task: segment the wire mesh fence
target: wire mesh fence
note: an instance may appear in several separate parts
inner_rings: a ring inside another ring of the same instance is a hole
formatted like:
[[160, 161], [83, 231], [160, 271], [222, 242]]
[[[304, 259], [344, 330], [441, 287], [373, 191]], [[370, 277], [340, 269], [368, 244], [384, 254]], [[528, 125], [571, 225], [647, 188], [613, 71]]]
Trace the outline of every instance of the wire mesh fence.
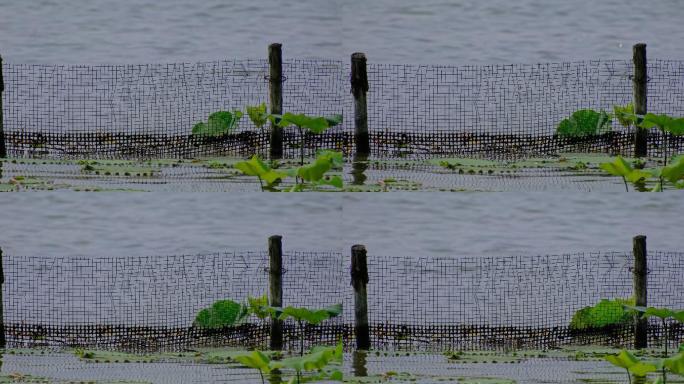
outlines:
[[[368, 306], [372, 345], [377, 348], [400, 348], [433, 350], [545, 348], [576, 343], [627, 345], [634, 339], [630, 324], [591, 329], [576, 329], [568, 327], [575, 312], [605, 299], [626, 298], [632, 296], [632, 255], [623, 251], [522, 257], [456, 257], [450, 258], [369, 256]], [[247, 297], [265, 294], [268, 288], [268, 255], [262, 252], [227, 252], [209, 254], [145, 257], [90, 258], [5, 256], [3, 298], [6, 331], [9, 345], [80, 346], [142, 350], [181, 349], [197, 345], [265, 346], [269, 336], [269, 324], [254, 318], [244, 325], [207, 330], [192, 324], [198, 311], [221, 299], [243, 300]], [[283, 304], [289, 306], [323, 307], [342, 302], [344, 310], [341, 316], [318, 326], [307, 326], [304, 332], [307, 343], [334, 342], [339, 338], [350, 339], [354, 334], [353, 290], [350, 284], [349, 259], [338, 252], [288, 252], [283, 255]], [[649, 252], [648, 305], [684, 308], [683, 282], [683, 254], [678, 252]], [[286, 323], [285, 344], [295, 349], [300, 332], [295, 323]], [[651, 340], [663, 342], [663, 329], [655, 322], [649, 329]], [[669, 337], [671, 342], [684, 339], [684, 327], [673, 325]]]
[[[267, 133], [257, 129], [244, 117], [235, 133], [219, 137], [192, 136], [191, 127], [214, 111], [240, 109], [267, 101], [269, 81], [267, 60], [231, 60], [199, 63], [98, 66], [4, 64], [4, 126], [8, 152], [12, 156], [117, 158], [186, 157], [209, 155], [246, 155], [267, 153], [269, 138]], [[625, 60], [595, 60], [564, 63], [460, 66], [368, 64], [368, 120], [372, 153], [378, 157], [454, 155], [501, 157], [546, 154], [577, 150], [599, 152], [628, 153], [634, 150], [630, 131], [613, 121], [613, 133], [580, 138], [565, 138], [554, 135], [558, 123], [576, 110], [586, 108], [612, 110], [613, 105], [626, 105], [632, 98], [632, 62]], [[333, 60], [284, 60], [283, 111], [319, 115], [342, 114], [345, 121], [322, 135], [306, 135], [305, 146], [310, 154], [318, 148], [339, 149], [348, 154], [354, 151], [353, 97], [350, 92], [350, 64]], [[648, 65], [649, 112], [684, 116], [684, 61], [652, 59]], [[286, 156], [296, 156], [300, 138], [296, 130], [288, 129], [284, 139]], [[663, 148], [663, 138], [653, 130], [649, 137], [649, 149], [656, 154]], [[682, 151], [682, 139], [672, 138], [667, 145], [672, 153]]]

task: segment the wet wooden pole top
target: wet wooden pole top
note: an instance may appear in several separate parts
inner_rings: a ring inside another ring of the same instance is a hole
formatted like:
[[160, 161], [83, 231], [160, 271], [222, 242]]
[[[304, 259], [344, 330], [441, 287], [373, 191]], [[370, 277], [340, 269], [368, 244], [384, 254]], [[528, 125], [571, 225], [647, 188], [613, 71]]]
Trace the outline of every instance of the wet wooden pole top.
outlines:
[[370, 336], [368, 316], [367, 293], [366, 287], [369, 281], [367, 263], [367, 253], [364, 245], [353, 245], [351, 251], [351, 281], [354, 291], [355, 315], [355, 330], [357, 350], [370, 350]]
[[[278, 43], [269, 44], [268, 50], [269, 70], [269, 91], [270, 113], [280, 115], [282, 114], [283, 97], [282, 82], [283, 84], [282, 65], [282, 44]], [[270, 136], [270, 159], [280, 159], [283, 155], [283, 144], [282, 129], [272, 122]]]
[[[282, 307], [283, 290], [282, 277], [283, 273], [282, 262], [282, 236], [275, 235], [268, 238], [269, 258], [269, 288], [270, 296], [269, 305], [275, 307]], [[282, 320], [271, 319], [270, 346], [270, 350], [278, 351], [283, 349], [283, 337]]]
[[4, 110], [3, 101], [4, 86], [3, 69], [3, 60], [1, 55], [0, 58], [0, 158], [6, 158], [7, 156], [6, 146], [5, 139], [4, 131], [3, 114], [3, 108]]
[[[648, 83], [647, 69], [646, 44], [641, 43], [633, 45], [633, 64], [634, 68], [633, 81], [633, 97], [634, 113], [641, 116], [647, 114], [647, 81]], [[638, 127], [635, 127], [634, 148], [634, 153], [635, 157], [642, 157], [647, 156], [647, 130]], [[638, 123], [641, 123], [641, 118], [638, 118]]]
[[370, 144], [367, 113], [367, 100], [366, 95], [369, 88], [367, 74], [367, 61], [364, 53], [358, 52], [351, 55], [351, 89], [354, 99], [355, 142], [357, 154], [368, 156], [370, 153]]
[[[638, 235], [633, 238], [633, 255], [634, 259], [633, 278], [633, 293], [636, 306], [647, 306], [647, 276], [648, 272], [647, 263], [647, 259], [646, 236]], [[635, 327], [635, 335], [634, 348], [641, 349], [647, 347], [647, 331], [648, 323], [646, 318], [640, 317], [636, 320]]]

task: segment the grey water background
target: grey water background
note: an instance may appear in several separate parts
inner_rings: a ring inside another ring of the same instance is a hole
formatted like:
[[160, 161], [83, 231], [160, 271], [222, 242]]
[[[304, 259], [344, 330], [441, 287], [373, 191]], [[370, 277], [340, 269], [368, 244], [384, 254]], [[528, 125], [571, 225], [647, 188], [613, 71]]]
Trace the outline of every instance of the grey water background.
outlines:
[[179, 0], [151, 1], [61, 0], [1, 0], [0, 5], [0, 51], [6, 59], [14, 63], [85, 64], [188, 62], [223, 59], [265, 57], [267, 43], [283, 42], [285, 56], [301, 58], [318, 57], [347, 59], [352, 52], [364, 50], [372, 61], [385, 63], [466, 64], [528, 63], [608, 58], [630, 58], [632, 44], [638, 41], [648, 42], [651, 57], [678, 59], [684, 57], [680, 42], [684, 39], [684, 30], [680, 26], [684, 8], [679, 0], [569, 0], [424, 0], [273, 0], [203, 1]]
[[241, 250], [266, 250], [266, 238], [273, 234], [283, 235], [284, 248], [291, 250], [330, 250], [348, 254], [351, 244], [365, 244], [371, 254], [390, 256], [507, 256], [592, 251], [630, 251], [632, 236], [641, 233], [648, 236], [649, 246], [659, 250], [680, 251], [684, 249], [679, 223], [684, 215], [680, 194], [598, 193], [462, 193], [331, 194], [323, 193], [282, 194], [240, 193], [106, 193], [86, 194], [48, 193], [44, 194], [3, 194], [0, 198], [0, 245], [6, 254], [37, 256], [124, 256], [169, 255]]

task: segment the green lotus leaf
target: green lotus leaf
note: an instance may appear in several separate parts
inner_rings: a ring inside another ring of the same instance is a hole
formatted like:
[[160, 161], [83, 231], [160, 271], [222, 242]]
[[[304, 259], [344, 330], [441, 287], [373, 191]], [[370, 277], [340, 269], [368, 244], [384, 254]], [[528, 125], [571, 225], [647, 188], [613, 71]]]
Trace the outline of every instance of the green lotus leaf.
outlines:
[[271, 312], [268, 310], [268, 296], [264, 295], [256, 298], [249, 296], [247, 299], [249, 310], [252, 313], [260, 319], [264, 319], [270, 316]]
[[342, 154], [339, 152], [324, 150], [326, 151], [319, 151], [315, 160], [310, 164], [302, 166], [297, 169], [297, 176], [301, 177], [303, 180], [311, 182], [319, 182], [324, 178], [325, 173], [334, 168], [340, 167], [343, 161]]
[[329, 117], [310, 116], [303, 114], [295, 114], [287, 112], [281, 116], [274, 116], [274, 121], [278, 121], [278, 126], [285, 127], [294, 125], [300, 128], [306, 129], [314, 133], [319, 134], [331, 127], [342, 122], [342, 115], [336, 115]]
[[230, 300], [220, 300], [213, 303], [211, 307], [203, 309], [196, 316], [194, 324], [202, 328], [218, 328], [237, 325], [249, 316], [248, 308], [237, 302]]
[[337, 304], [335, 305], [320, 309], [311, 309], [303, 307], [294, 307], [290, 306], [283, 308], [274, 308], [276, 314], [279, 319], [284, 320], [288, 318], [292, 318], [298, 321], [306, 321], [307, 323], [315, 325], [333, 317], [339, 316], [342, 312], [342, 304]]
[[301, 356], [288, 358], [278, 361], [276, 361], [271, 364], [271, 369], [288, 368], [292, 369], [298, 372], [307, 371], [318, 371], [322, 370], [332, 363], [342, 363], [342, 357], [341, 348], [342, 343], [340, 342], [336, 347], [330, 347], [318, 346], [313, 348], [310, 353]]
[[640, 362], [639, 361], [638, 358], [628, 351], [627, 350], [623, 350], [614, 355], [612, 354], [604, 356], [605, 360], [616, 366], [623, 368], [628, 369]]
[[248, 354], [238, 355], [233, 356], [233, 359], [237, 361], [243, 365], [250, 368], [257, 369], [264, 373], [270, 373], [272, 369], [271, 366], [271, 359], [261, 351], [256, 350]]
[[629, 372], [638, 377], [643, 377], [650, 373], [658, 371], [658, 367], [656, 364], [643, 362], [639, 362], [628, 368]]
[[270, 186], [276, 184], [288, 176], [285, 173], [273, 170], [268, 164], [263, 161], [255, 154], [250, 160], [237, 163], [233, 166], [247, 176], [256, 176], [265, 181]]
[[343, 117], [341, 114], [338, 114], [334, 115], [325, 117], [329, 127], [332, 127], [341, 124], [343, 121]]
[[671, 183], [675, 183], [684, 178], [684, 155], [680, 155], [673, 158], [673, 160], [666, 166], [660, 169], [660, 175]]
[[630, 164], [620, 156], [617, 156], [613, 162], [607, 163], [601, 163], [599, 167], [612, 175], [617, 176], [627, 177], [633, 170]]
[[648, 307], [638, 306], [624, 305], [624, 307], [635, 311], [640, 312], [646, 317], [656, 317], [662, 319], [666, 319], [672, 317], [674, 317], [677, 312], [667, 308]]
[[684, 352], [679, 352], [679, 353], [671, 357], [664, 360], [663, 362], [663, 366], [670, 371], [679, 375], [684, 375]]
[[644, 117], [640, 125], [643, 128], [649, 129], [650, 128], [657, 127], [663, 131], [672, 118], [664, 114], [659, 114], [647, 113]]
[[260, 128], [265, 125], [268, 120], [269, 115], [267, 112], [267, 107], [265, 103], [255, 106], [247, 106], [246, 109], [249, 118], [256, 127]]
[[614, 107], [614, 114], [619, 123], [624, 127], [628, 128], [633, 125], [637, 123], [637, 117], [634, 112], [634, 108], [632, 103], [628, 103], [625, 107], [616, 105]]
[[599, 112], [589, 109], [577, 110], [568, 118], [561, 121], [557, 128], [558, 135], [562, 137], [579, 137], [604, 133], [609, 131], [612, 129], [610, 116], [604, 111]]
[[632, 304], [630, 300], [620, 299], [611, 300], [603, 299], [594, 306], [585, 307], [579, 310], [574, 314], [570, 324], [570, 328], [575, 329], [597, 328], [611, 325], [622, 324], [629, 324], [632, 320], [631, 313], [625, 310], [623, 304]]
[[260, 176], [271, 170], [270, 166], [264, 162], [256, 155], [255, 155], [247, 161], [238, 162], [233, 166], [239, 170], [246, 175], [251, 176]]
[[229, 133], [235, 129], [239, 120], [243, 115], [241, 111], [237, 110], [232, 112], [226, 111], [221, 111], [215, 112], [209, 115], [207, 123], [201, 122], [194, 125], [191, 132], [195, 135], [214, 136], [220, 136]]

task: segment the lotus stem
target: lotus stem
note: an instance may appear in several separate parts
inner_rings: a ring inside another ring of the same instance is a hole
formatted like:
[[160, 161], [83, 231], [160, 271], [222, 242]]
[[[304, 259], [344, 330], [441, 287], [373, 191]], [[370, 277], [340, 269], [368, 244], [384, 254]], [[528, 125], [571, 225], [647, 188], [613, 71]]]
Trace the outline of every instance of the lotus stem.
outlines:
[[668, 355], [668, 327], [666, 321], [666, 319], [662, 319], [663, 326], [664, 330], [664, 346], [665, 356], [667, 359]]
[[623, 182], [625, 186], [626, 190], [626, 192], [629, 192], [627, 181], [625, 177], [623, 176], [622, 175]]
[[300, 135], [300, 165], [303, 166], [304, 164], [304, 133], [302, 127], [298, 126], [299, 131]]
[[301, 320], [298, 320], [300, 331], [300, 356], [303, 356], [304, 350], [304, 329], [303, 324]]

